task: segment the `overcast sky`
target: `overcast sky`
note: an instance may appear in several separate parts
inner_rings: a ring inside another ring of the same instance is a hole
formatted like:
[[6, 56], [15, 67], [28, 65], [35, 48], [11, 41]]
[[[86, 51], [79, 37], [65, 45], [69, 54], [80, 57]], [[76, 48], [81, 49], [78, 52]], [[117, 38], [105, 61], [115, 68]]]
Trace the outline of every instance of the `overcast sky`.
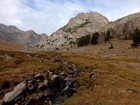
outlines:
[[0, 0], [0, 23], [2, 23], [8, 25], [14, 25], [23, 30], [30, 30], [32, 29], [38, 33], [46, 33], [49, 35], [67, 23], [69, 19], [75, 16], [80, 12], [93, 12], [97, 11], [105, 16], [111, 21], [115, 20], [119, 18], [133, 13], [140, 12], [140, 0]]

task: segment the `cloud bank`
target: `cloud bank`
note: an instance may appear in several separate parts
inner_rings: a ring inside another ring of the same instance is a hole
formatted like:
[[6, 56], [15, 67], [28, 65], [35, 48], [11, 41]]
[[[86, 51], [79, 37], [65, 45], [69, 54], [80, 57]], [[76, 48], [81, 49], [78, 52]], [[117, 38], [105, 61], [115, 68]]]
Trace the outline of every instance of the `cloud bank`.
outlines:
[[140, 0], [92, 0], [0, 0], [0, 23], [2, 23], [8, 25], [14, 25], [23, 30], [28, 30], [32, 29], [36, 31], [38, 33], [46, 33], [49, 35], [67, 23], [69, 19], [75, 16], [80, 12], [94, 12], [96, 11], [102, 14], [107, 17], [110, 21], [116, 20], [116, 19], [136, 12], [140, 12]]

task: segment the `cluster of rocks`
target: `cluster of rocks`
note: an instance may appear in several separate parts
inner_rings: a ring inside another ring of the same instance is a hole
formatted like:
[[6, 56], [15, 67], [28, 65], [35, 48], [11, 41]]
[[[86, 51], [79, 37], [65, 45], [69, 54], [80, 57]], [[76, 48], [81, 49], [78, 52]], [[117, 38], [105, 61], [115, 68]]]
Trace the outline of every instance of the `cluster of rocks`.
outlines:
[[[38, 103], [41, 103], [47, 105], [58, 105], [67, 98], [71, 96], [76, 92], [78, 85], [76, 81], [77, 74], [75, 70], [76, 70], [75, 65], [69, 65], [67, 68], [67, 73], [62, 72], [58, 74], [54, 73], [50, 71], [47, 72], [49, 73], [40, 73], [36, 75], [30, 80], [26, 80], [20, 83], [15, 87], [13, 91], [6, 94], [5, 95], [3, 99], [3, 105], [33, 105], [34, 102], [34, 105], [41, 105]], [[65, 66], [67, 66], [67, 62], [64, 62]]]

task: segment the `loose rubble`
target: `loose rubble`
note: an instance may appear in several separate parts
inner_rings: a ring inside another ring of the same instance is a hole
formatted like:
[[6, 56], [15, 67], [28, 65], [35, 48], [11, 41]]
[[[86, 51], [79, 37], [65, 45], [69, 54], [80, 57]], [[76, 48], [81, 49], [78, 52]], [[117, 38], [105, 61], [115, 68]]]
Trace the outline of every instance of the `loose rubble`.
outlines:
[[65, 65], [65, 70], [67, 73], [62, 72], [57, 74], [52, 72], [48, 70], [49, 71], [45, 74], [46, 73], [39, 73], [34, 76], [31, 80], [26, 80], [20, 83], [16, 86], [12, 92], [6, 93], [3, 99], [3, 104], [1, 105], [39, 105], [38, 102], [39, 102], [43, 103], [41, 105], [45, 104], [46, 105], [59, 105], [67, 98], [73, 95], [73, 94], [77, 92], [78, 85], [76, 82], [77, 76], [78, 78], [78, 71], [75, 64], [71, 65], [69, 64], [65, 61], [63, 61], [64, 67]]

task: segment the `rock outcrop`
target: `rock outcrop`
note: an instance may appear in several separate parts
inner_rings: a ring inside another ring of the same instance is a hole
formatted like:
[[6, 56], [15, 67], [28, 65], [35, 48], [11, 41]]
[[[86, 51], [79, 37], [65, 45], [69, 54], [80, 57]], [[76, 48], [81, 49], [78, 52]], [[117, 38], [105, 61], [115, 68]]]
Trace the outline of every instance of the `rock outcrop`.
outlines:
[[76, 66], [77, 65], [71, 64], [70, 65], [67, 61], [61, 60], [62, 65], [63, 63], [64, 69], [62, 73], [62, 71], [59, 73], [55, 73], [48, 70], [46, 73], [40, 73], [36, 74], [33, 78], [29, 80], [25, 80], [17, 85], [12, 92], [6, 93], [3, 99], [2, 104], [3, 105], [52, 105], [53, 102], [53, 105], [59, 105], [63, 103], [65, 99], [66, 99], [76, 93], [78, 88], [78, 84], [76, 80], [78, 79], [79, 75], [79, 71]]
[[88, 34], [93, 33], [100, 30], [100, 28], [101, 28], [109, 23], [108, 19], [102, 15], [96, 12], [95, 13], [89, 12], [91, 13], [80, 13], [75, 17], [69, 20], [69, 21], [65, 26], [61, 28], [57, 31], [52, 34], [46, 41], [44, 45], [45, 45], [44, 48], [46, 48], [46, 49], [50, 47], [51, 48], [60, 47], [58, 48], [63, 47], [69, 47], [74, 45], [76, 41], [76, 39], [82, 36], [84, 36]]

